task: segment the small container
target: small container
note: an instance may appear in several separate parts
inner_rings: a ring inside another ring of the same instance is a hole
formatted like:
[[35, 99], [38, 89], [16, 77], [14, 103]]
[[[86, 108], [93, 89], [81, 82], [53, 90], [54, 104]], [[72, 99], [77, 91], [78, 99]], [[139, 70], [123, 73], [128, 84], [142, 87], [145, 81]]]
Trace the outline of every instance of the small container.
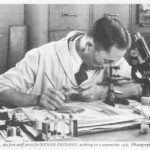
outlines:
[[8, 134], [8, 138], [10, 136], [16, 136], [16, 127], [9, 127], [7, 130]]
[[49, 122], [48, 121], [44, 121], [43, 123], [42, 121], [42, 138], [44, 141], [48, 141], [48, 137], [49, 127]]
[[34, 125], [34, 129], [38, 130], [42, 130], [42, 121], [40, 120], [35, 120], [34, 123], [33, 127]]
[[145, 134], [149, 133], [149, 132], [150, 128], [149, 130], [150, 124], [150, 117], [149, 119], [150, 113], [150, 97], [141, 97], [141, 125], [140, 132], [141, 134]]
[[77, 120], [72, 120], [71, 125], [71, 136], [73, 137], [77, 137], [78, 135], [78, 129]]

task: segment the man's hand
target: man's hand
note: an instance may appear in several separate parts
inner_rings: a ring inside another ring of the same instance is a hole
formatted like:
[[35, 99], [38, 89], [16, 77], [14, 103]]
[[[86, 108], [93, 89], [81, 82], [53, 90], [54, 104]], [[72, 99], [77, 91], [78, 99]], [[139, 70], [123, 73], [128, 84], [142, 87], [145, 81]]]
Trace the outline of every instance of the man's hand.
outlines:
[[80, 93], [83, 98], [84, 101], [90, 101], [99, 100], [104, 101], [107, 95], [108, 86], [105, 86], [97, 84], [84, 84], [86, 85], [81, 85], [81, 89], [83, 89]]
[[39, 98], [40, 103], [39, 105], [48, 109], [55, 110], [63, 106], [64, 106], [65, 97], [64, 96], [61, 91], [56, 90], [51, 88], [47, 89]]
[[67, 100], [78, 101], [91, 101], [98, 100], [98, 99], [103, 101], [105, 98], [107, 94], [108, 87], [106, 86], [104, 86], [96, 84], [85, 84], [81, 86], [78, 88], [71, 87], [73, 88], [71, 88], [63, 87], [64, 91], [64, 95], [65, 95]]
[[136, 83], [130, 82], [131, 83], [126, 83], [118, 85], [119, 86], [114, 86], [114, 89], [117, 90], [121, 91], [123, 93], [121, 94], [115, 94], [115, 97], [121, 99], [135, 97], [140, 97], [142, 94], [142, 86], [141, 85]]
[[67, 101], [71, 101], [69, 100], [74, 101], [79, 101], [80, 99], [78, 88], [74, 88], [74, 87], [71, 88], [65, 85], [63, 85], [62, 88], [62, 92], [65, 97], [66, 102]]

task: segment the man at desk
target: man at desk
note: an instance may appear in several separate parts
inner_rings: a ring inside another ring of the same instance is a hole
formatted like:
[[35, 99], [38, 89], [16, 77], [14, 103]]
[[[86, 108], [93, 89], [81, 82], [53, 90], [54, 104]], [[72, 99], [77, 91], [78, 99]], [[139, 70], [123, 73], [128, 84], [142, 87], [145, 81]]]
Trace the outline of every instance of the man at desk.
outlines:
[[[90, 28], [87, 34], [77, 31], [70, 32], [67, 36], [58, 41], [49, 43], [38, 48], [33, 49], [26, 53], [25, 57], [13, 68], [9, 70], [0, 76], [0, 102], [2, 105], [21, 106], [34, 106], [38, 105], [44, 107], [54, 110], [64, 105], [67, 95], [74, 93], [78, 94], [82, 99], [82, 101], [100, 100], [104, 100], [107, 94], [108, 86], [103, 84], [104, 79], [107, 75], [107, 70], [108, 66], [115, 62], [119, 63], [121, 68], [118, 72], [125, 76], [129, 76], [130, 68], [127, 63], [123, 57], [126, 52], [130, 47], [131, 43], [131, 39], [129, 34], [127, 30], [121, 23], [118, 19], [112, 17], [106, 16], [96, 21], [94, 25]], [[134, 96], [139, 96], [142, 92], [140, 85], [131, 82], [119, 85], [114, 88], [118, 89], [124, 93], [121, 95], [116, 95], [116, 97], [124, 98]], [[79, 74], [83, 75], [81, 78]], [[80, 81], [83, 78], [84, 81]]]

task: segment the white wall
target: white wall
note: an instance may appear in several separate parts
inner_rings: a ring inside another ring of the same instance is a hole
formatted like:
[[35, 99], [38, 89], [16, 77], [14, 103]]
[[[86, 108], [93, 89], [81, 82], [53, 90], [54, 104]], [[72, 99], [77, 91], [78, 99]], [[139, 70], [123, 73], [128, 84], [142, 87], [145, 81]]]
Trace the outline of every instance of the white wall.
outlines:
[[24, 5], [22, 4], [19, 5], [13, 4], [14, 5], [10, 4], [0, 4], [0, 35], [2, 35], [2, 37], [0, 37], [0, 74], [4, 72], [6, 70], [7, 64], [7, 59], [8, 49], [9, 43], [8, 45], [9, 37], [9, 27], [12, 25], [23, 25], [24, 23]]

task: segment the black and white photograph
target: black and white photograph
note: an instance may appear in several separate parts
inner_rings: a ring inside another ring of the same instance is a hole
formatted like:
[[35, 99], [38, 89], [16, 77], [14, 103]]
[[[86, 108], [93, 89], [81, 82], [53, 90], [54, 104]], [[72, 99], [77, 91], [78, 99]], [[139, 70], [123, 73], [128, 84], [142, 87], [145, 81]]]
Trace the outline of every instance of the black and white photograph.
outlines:
[[60, 149], [65, 148], [90, 149], [94, 148], [101, 149], [112, 149], [116, 148], [121, 149], [125, 148], [134, 149], [150, 149], [150, 3], [131, 3], [129, 0], [128, 3], [106, 3], [94, 3], [88, 1], [83, 3], [59, 2], [58, 3], [47, 1], [47, 3], [0, 3], [0, 143], [0, 147], [25, 148], [37, 147], [53, 149], [56, 148]]

